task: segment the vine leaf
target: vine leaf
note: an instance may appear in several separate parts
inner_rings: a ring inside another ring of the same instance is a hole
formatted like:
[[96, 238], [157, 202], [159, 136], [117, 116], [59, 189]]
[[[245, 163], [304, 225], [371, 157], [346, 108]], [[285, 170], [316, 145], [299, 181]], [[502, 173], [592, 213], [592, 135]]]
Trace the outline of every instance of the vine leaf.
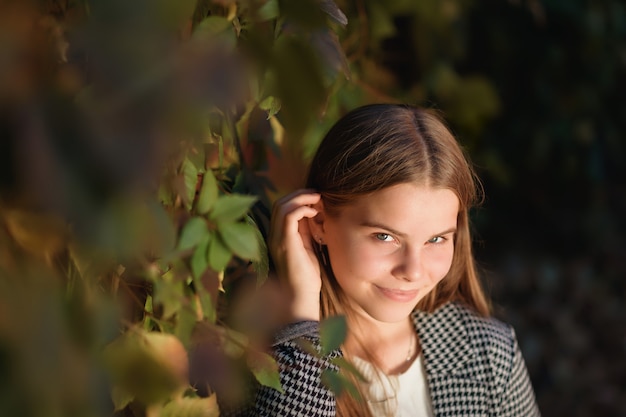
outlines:
[[273, 388], [281, 392], [284, 392], [281, 385], [279, 372], [277, 363], [273, 358], [266, 353], [252, 351], [248, 353], [247, 363], [252, 373], [260, 384]]
[[232, 256], [232, 252], [230, 250], [226, 245], [219, 234], [216, 233], [211, 235], [211, 238], [208, 247], [208, 258], [209, 264], [213, 270], [218, 271], [222, 271], [226, 267]]
[[189, 159], [185, 159], [182, 166], [182, 172], [184, 180], [185, 192], [181, 196], [185, 204], [186, 210], [191, 210], [195, 197], [198, 179], [198, 170], [195, 166]]
[[345, 316], [333, 316], [323, 320], [320, 324], [320, 337], [321, 351], [322, 355], [327, 355], [333, 351], [339, 349], [345, 339], [347, 331], [347, 324]]
[[199, 398], [185, 397], [168, 403], [162, 408], [160, 415], [162, 417], [218, 417], [220, 414], [216, 396], [217, 395], [213, 394], [207, 398]]
[[187, 222], [183, 228], [179, 242], [178, 247], [179, 250], [185, 250], [194, 247], [204, 240], [209, 234], [208, 226], [205, 220], [199, 217], [193, 217]]
[[216, 202], [209, 216], [210, 219], [220, 223], [225, 222], [232, 222], [241, 219], [248, 211], [250, 207], [258, 198], [254, 196], [233, 194], [231, 195], [226, 195], [219, 198]]
[[257, 260], [260, 258], [260, 253], [259, 246], [254, 226], [246, 223], [220, 223], [218, 226], [219, 231], [226, 244], [235, 254], [244, 259]]
[[206, 214], [211, 209], [218, 198], [218, 185], [216, 179], [211, 170], [207, 170], [203, 176], [202, 184], [198, 198], [196, 209], [201, 214]]

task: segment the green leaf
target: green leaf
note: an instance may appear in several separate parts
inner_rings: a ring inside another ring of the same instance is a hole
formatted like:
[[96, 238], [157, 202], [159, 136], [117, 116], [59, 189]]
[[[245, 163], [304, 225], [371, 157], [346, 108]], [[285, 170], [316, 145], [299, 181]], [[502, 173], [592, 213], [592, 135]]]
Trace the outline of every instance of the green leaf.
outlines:
[[279, 11], [278, 0], [267, 0], [265, 4], [258, 9], [258, 16], [261, 21], [265, 21], [274, 19], [279, 16]]
[[259, 104], [259, 108], [268, 112], [267, 120], [268, 120], [279, 112], [281, 107], [281, 103], [280, 99], [272, 96], [268, 96], [263, 100]]
[[162, 184], [159, 186], [158, 193], [158, 200], [163, 204], [167, 206], [172, 206], [174, 202], [174, 197], [171, 188], [166, 184]]
[[219, 408], [215, 394], [213, 394], [207, 398], [196, 398], [184, 397], [180, 399], [168, 402], [161, 411], [160, 417], [217, 417], [220, 415]]
[[257, 287], [263, 284], [267, 278], [269, 273], [269, 261], [268, 250], [267, 245], [263, 236], [259, 228], [254, 221], [250, 216], [246, 216], [246, 222], [251, 225], [254, 229], [259, 248], [259, 256], [258, 260], [253, 260], [253, 266], [257, 275]]
[[195, 313], [190, 307], [184, 307], [178, 310], [176, 317], [176, 322], [174, 334], [181, 342], [185, 347], [188, 347], [190, 342], [192, 333], [197, 321]]
[[219, 234], [212, 234], [209, 244], [208, 251], [208, 258], [209, 264], [213, 270], [218, 271], [222, 271], [227, 265], [231, 258], [232, 254], [231, 250], [225, 244]]
[[118, 386], [113, 386], [111, 390], [111, 398], [113, 402], [114, 406], [114, 411], [118, 411], [124, 409], [128, 404], [134, 400], [134, 395], [122, 388]]
[[320, 337], [321, 351], [322, 355], [327, 355], [331, 352], [340, 348], [341, 345], [345, 339], [347, 331], [347, 325], [345, 316], [333, 316], [323, 320], [320, 324]]
[[145, 207], [145, 212], [141, 214], [145, 219], [148, 230], [145, 230], [144, 237], [147, 241], [146, 246], [157, 256], [171, 252], [174, 248], [176, 244], [176, 228], [172, 221], [172, 219], [162, 205], [156, 202], [149, 202]]
[[250, 370], [254, 375], [258, 382], [263, 385], [277, 390], [282, 393], [283, 391], [280, 380], [280, 376], [277, 363], [272, 357], [265, 353], [261, 352], [249, 352], [247, 363]]
[[209, 218], [218, 222], [232, 222], [241, 218], [246, 214], [251, 206], [257, 199], [255, 196], [236, 194], [222, 196], [218, 199], [217, 199], [209, 216]]
[[[202, 273], [194, 277], [193, 280], [197, 296], [200, 303], [200, 307], [202, 308], [203, 317], [207, 319], [209, 322], [214, 323], [216, 319], [216, 311], [212, 300], [211, 295], [202, 282]], [[208, 256], [206, 249], [202, 252], [206, 260], [207, 254]]]
[[219, 223], [218, 228], [219, 232], [227, 246], [237, 255], [243, 259], [258, 260], [260, 252], [255, 230], [255, 227], [246, 223]]
[[205, 290], [201, 290], [199, 293], [199, 299], [202, 309], [202, 314], [204, 319], [211, 323], [215, 323], [217, 318], [217, 313], [215, 308], [210, 294]]
[[206, 239], [209, 233], [208, 226], [205, 220], [200, 217], [193, 217], [187, 221], [182, 230], [178, 245], [178, 250], [184, 250], [189, 249], [197, 245], [205, 239]]
[[355, 365], [347, 360], [343, 356], [339, 356], [332, 359], [331, 362], [335, 365], [342, 371], [348, 372], [353, 375], [361, 381], [363, 382], [367, 382], [366, 378], [362, 374]]
[[197, 203], [196, 208], [199, 214], [207, 214], [214, 204], [218, 197], [218, 187], [216, 179], [211, 170], [207, 170], [203, 176], [202, 184]]
[[242, 356], [245, 352], [245, 350], [249, 343], [248, 338], [244, 334], [240, 333], [228, 328], [224, 328], [225, 331], [223, 340], [222, 341], [222, 347], [226, 355], [232, 358], [238, 358]]
[[197, 39], [216, 41], [223, 45], [229, 49], [234, 49], [237, 42], [237, 37], [232, 22], [227, 19], [227, 18], [219, 16], [209, 16], [198, 24], [194, 32], [193, 37]]
[[360, 394], [358, 390], [352, 382], [352, 381], [340, 373], [334, 370], [330, 369], [325, 369], [322, 373], [321, 379], [323, 384], [335, 393], [336, 397], [340, 395], [346, 390], [356, 399], [360, 399], [361, 398]]
[[185, 207], [189, 210], [191, 210], [195, 197], [198, 179], [198, 171], [194, 164], [188, 159], [185, 159], [182, 166], [182, 171], [184, 179], [185, 189], [185, 193], [182, 197], [185, 204]]
[[210, 234], [207, 234], [197, 246], [194, 252], [190, 261], [191, 268], [194, 278], [200, 278], [204, 272], [208, 267], [209, 263], [208, 258], [208, 251], [210, 240]]
[[153, 302], [156, 304], [161, 304], [163, 308], [162, 318], [166, 319], [173, 316], [181, 307], [184, 296], [184, 283], [176, 279], [170, 271], [162, 276], [157, 278], [154, 283], [154, 289]]

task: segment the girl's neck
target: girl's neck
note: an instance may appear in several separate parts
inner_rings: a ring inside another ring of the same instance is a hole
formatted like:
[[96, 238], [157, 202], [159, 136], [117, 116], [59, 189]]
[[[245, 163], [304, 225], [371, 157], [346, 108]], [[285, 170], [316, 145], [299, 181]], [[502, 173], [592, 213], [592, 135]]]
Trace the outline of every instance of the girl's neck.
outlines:
[[363, 317], [358, 315], [350, 321], [349, 326], [350, 331], [346, 340], [345, 347], [350, 354], [372, 362], [387, 374], [391, 375], [404, 372], [418, 355], [419, 351], [419, 342], [411, 316], [397, 323], [386, 323], [377, 321], [369, 317]]

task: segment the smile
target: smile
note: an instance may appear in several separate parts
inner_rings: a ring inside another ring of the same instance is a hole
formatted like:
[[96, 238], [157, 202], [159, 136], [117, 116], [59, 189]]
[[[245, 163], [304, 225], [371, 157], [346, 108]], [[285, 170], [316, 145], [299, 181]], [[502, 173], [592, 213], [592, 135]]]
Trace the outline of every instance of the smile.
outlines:
[[420, 290], [402, 290], [392, 289], [380, 287], [375, 285], [375, 288], [385, 297], [393, 301], [400, 302], [408, 302], [414, 300], [418, 294]]

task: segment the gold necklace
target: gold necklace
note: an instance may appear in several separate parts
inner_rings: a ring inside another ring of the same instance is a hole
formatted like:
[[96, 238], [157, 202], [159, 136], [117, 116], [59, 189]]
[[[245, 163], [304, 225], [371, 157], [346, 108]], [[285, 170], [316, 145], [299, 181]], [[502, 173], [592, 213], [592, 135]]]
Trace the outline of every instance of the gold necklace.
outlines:
[[407, 354], [407, 356], [405, 360], [406, 362], [410, 362], [413, 357], [413, 348], [415, 345], [415, 332], [413, 331], [412, 330], [411, 335], [409, 347]]

